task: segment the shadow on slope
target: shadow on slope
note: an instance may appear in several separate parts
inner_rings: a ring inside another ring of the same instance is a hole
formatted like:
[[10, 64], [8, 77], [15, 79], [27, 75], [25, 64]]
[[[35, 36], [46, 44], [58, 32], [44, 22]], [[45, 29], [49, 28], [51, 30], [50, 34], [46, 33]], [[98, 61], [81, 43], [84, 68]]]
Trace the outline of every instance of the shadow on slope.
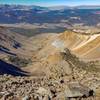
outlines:
[[1, 60], [0, 61], [0, 74], [2, 75], [3, 74], [7, 74], [15, 76], [28, 76], [29, 74], [27, 72], [23, 71], [19, 68], [13, 65], [7, 63]]
[[17, 55], [13, 53], [11, 53], [9, 49], [5, 47], [0, 45], [0, 52], [2, 52], [8, 54], [15, 56]]

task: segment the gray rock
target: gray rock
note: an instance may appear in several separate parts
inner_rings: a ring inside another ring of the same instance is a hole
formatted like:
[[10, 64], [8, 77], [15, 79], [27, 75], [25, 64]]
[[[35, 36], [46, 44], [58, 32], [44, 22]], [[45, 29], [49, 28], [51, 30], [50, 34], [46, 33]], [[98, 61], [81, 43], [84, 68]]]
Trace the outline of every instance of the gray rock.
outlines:
[[91, 90], [87, 87], [83, 86], [78, 83], [74, 83], [76, 82], [72, 83], [67, 86], [66, 85], [65, 94], [66, 98], [74, 98], [83, 97], [83, 96], [87, 97], [91, 94], [89, 94]]
[[26, 97], [22, 98], [22, 100], [29, 100], [31, 98], [28, 96], [24, 96]]
[[37, 91], [37, 92], [39, 95], [39, 100], [40, 100], [41, 96], [43, 97], [42, 100], [50, 100], [51, 96], [51, 92], [48, 90], [42, 87], [40, 87]]
[[43, 95], [49, 95], [49, 91], [42, 87], [40, 87], [37, 91], [38, 94]]

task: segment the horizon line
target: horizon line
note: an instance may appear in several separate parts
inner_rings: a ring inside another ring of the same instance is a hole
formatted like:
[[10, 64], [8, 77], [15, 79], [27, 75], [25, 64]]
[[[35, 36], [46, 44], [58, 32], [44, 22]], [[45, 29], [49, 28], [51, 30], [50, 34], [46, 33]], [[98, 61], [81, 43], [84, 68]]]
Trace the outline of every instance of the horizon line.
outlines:
[[84, 6], [100, 6], [100, 5], [94, 5], [96, 4], [92, 5], [94, 4], [90, 5], [92, 4], [87, 5], [83, 4], [84, 5], [56, 5], [46, 6], [33, 4], [11, 4], [4, 3], [0, 4], [1, 5], [16, 5], [29, 6], [34, 6], [47, 7], [57, 7], [62, 6], [71, 7]]

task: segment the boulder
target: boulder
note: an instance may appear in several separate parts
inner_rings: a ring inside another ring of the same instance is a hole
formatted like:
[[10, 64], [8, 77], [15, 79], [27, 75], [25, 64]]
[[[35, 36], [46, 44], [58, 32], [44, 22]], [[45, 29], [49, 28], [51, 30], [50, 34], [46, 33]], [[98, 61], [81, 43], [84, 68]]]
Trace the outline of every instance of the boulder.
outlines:
[[71, 82], [73, 83], [68, 84], [68, 86], [66, 86], [65, 93], [66, 98], [86, 98], [90, 96], [93, 96], [94, 91], [90, 89], [89, 88], [82, 85], [78, 83], [74, 82], [75, 83]]

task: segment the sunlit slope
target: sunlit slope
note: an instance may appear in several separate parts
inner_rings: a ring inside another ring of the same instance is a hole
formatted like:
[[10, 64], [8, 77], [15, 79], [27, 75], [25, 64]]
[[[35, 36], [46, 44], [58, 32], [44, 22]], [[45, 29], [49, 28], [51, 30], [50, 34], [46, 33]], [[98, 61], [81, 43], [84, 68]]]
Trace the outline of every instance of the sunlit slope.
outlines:
[[52, 44], [54, 46], [59, 49], [64, 50], [65, 48], [69, 48], [72, 52], [78, 56], [83, 59], [91, 60], [98, 59], [100, 58], [100, 34], [92, 35], [84, 35], [70, 31], [67, 31], [63, 33], [58, 36]]

